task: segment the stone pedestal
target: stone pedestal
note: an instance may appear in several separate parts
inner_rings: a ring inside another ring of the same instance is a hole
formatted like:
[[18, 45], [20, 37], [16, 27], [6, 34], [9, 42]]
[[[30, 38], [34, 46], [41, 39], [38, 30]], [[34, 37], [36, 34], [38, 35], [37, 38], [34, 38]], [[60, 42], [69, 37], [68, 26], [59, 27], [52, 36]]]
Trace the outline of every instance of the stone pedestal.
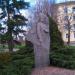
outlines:
[[[38, 46], [36, 47], [36, 46], [34, 47], [34, 54], [35, 54], [35, 67], [39, 68], [39, 67], [45, 67], [49, 65], [49, 51], [45, 49], [42, 50], [41, 46]], [[37, 47], [39, 47], [37, 48]]]

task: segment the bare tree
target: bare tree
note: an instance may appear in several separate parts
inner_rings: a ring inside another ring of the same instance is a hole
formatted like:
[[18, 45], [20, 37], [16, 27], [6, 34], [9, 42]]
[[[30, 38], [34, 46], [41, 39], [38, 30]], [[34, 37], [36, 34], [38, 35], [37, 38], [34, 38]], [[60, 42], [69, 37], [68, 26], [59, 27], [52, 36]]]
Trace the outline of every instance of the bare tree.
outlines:
[[55, 0], [40, 0], [42, 1], [38, 0], [37, 1], [36, 6], [35, 10], [36, 8], [35, 13], [39, 14], [41, 12], [42, 13], [51, 15], [51, 10], [52, 12], [51, 7], [52, 9], [52, 4], [56, 3], [55, 2]]
[[70, 41], [71, 31], [71, 17], [66, 19], [67, 24], [65, 25], [67, 25], [68, 37], [67, 45], [69, 46], [70, 45]]
[[[71, 25], [73, 13], [72, 12], [70, 16], [68, 12], [69, 11], [67, 3], [67, 0], [65, 0], [64, 5], [64, 13], [63, 14], [59, 14], [55, 17], [58, 17], [55, 19], [59, 20], [61, 21], [57, 23], [60, 25], [59, 23], [61, 23], [62, 26], [60, 26], [61, 33], [63, 30], [64, 29], [68, 32], [67, 35], [68, 33], [67, 38], [68, 38], [67, 45], [69, 46], [71, 41], [70, 40], [71, 33], [72, 27], [72, 25]], [[56, 11], [60, 13], [61, 12], [63, 11]], [[58, 5], [58, 7], [59, 7], [59, 6]], [[58, 8], [57, 7], [57, 9], [58, 9]], [[58, 19], [58, 18], [59, 18], [60, 19]]]
[[65, 14], [66, 18], [65, 20], [66, 22], [67, 27], [66, 25], [67, 28], [66, 28], [68, 32], [68, 38], [67, 45], [69, 46], [70, 45], [70, 41], [71, 31], [72, 24], [71, 26], [72, 13], [71, 14], [70, 16], [68, 13], [68, 8], [66, 2], [67, 4], [67, 0], [65, 0], [65, 8], [66, 16]]

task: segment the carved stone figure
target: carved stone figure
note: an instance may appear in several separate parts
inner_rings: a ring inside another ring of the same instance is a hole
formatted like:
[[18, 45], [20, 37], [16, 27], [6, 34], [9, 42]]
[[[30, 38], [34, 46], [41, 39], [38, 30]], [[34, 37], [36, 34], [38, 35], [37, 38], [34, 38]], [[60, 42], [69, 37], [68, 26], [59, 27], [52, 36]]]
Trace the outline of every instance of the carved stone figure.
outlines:
[[42, 13], [40, 13], [38, 18], [37, 23], [34, 24], [31, 29], [28, 33], [27, 36], [27, 40], [31, 41], [32, 42], [34, 47], [35, 61], [35, 66], [38, 67], [44, 67], [49, 65], [49, 53], [50, 41], [49, 28], [48, 20], [47, 16]]

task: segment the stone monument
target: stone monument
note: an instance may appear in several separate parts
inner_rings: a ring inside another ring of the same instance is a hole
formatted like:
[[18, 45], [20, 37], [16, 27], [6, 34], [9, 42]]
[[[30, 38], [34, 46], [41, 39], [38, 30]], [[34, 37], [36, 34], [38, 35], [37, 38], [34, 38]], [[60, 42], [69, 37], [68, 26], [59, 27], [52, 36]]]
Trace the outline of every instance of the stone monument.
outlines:
[[29, 30], [29, 31], [26, 38], [27, 38], [28, 41], [31, 41], [34, 47], [35, 63], [35, 67], [45, 67], [49, 65], [49, 54], [50, 40], [49, 29], [48, 18], [45, 14], [41, 13], [40, 13], [37, 20], [37, 23], [34, 23], [34, 26], [33, 24], [31, 30]]

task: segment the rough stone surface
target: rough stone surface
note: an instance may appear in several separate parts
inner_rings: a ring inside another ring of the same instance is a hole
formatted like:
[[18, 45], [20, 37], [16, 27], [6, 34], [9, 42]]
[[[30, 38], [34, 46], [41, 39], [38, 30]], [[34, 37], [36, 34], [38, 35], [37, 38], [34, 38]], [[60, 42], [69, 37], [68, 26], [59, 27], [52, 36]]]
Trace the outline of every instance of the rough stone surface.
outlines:
[[33, 70], [31, 75], [75, 75], [75, 70], [64, 69], [62, 68], [50, 67], [44, 67], [46, 68], [41, 68], [33, 69]]
[[49, 29], [48, 20], [47, 16], [42, 13], [40, 13], [38, 19], [37, 23], [34, 24], [29, 32], [28, 31], [27, 39], [32, 42], [34, 47], [35, 61], [35, 67], [41, 67], [48, 66], [49, 62], [49, 54], [50, 40]]

